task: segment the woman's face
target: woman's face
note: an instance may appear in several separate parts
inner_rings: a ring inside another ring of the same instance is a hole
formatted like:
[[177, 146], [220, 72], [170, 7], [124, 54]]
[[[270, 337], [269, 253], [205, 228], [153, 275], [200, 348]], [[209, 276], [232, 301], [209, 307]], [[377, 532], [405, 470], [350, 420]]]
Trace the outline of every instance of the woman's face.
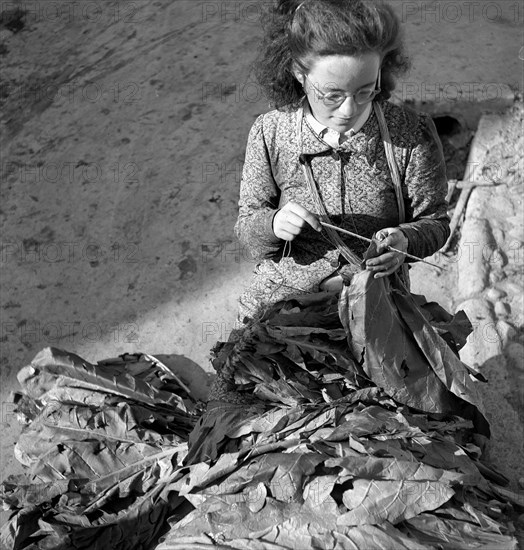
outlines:
[[[314, 60], [309, 73], [305, 75], [296, 71], [295, 76], [303, 86], [314, 117], [320, 122], [341, 133], [346, 132], [352, 128], [358, 116], [366, 109], [368, 104], [356, 104], [353, 95], [360, 91], [369, 91], [375, 89], [380, 67], [381, 60], [379, 54], [371, 52], [355, 56], [338, 55], [318, 57]], [[348, 95], [341, 102], [330, 106], [324, 102], [319, 94], [337, 92]]]

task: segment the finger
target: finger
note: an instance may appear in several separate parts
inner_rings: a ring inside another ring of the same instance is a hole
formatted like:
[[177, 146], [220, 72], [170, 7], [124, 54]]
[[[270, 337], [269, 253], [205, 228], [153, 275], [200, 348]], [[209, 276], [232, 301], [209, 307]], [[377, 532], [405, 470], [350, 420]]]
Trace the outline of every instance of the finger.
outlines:
[[274, 228], [278, 234], [279, 238], [283, 238], [280, 234], [283, 230], [291, 233], [295, 236], [299, 234], [302, 228], [305, 224], [304, 220], [297, 215], [292, 212], [288, 210], [281, 210], [276, 216], [274, 222]]
[[404, 243], [405, 237], [401, 230], [397, 228], [385, 228], [376, 233], [375, 237], [378, 242], [377, 245], [377, 251], [380, 252], [387, 250], [389, 246], [390, 247], [404, 249]]
[[389, 247], [393, 247], [396, 248], [395, 244], [398, 244], [397, 240], [394, 235], [389, 235], [377, 244], [377, 251], [380, 252], [384, 252], [389, 250]]
[[365, 269], [372, 272], [385, 274], [387, 275], [397, 270], [400, 265], [400, 264], [396, 263], [395, 264], [391, 264], [387, 266], [384, 266], [367, 268]]
[[307, 223], [314, 229], [318, 231], [322, 231], [322, 227], [316, 216], [300, 205], [296, 203], [287, 203], [290, 204], [290, 211], [297, 215]]
[[388, 237], [388, 228], [381, 230], [375, 234], [375, 239], [377, 242], [377, 252], [382, 252], [387, 249], [387, 244], [386, 246], [385, 242]]
[[288, 211], [285, 216], [284, 221], [286, 226], [292, 226], [298, 228], [299, 231], [303, 228], [306, 223], [306, 221], [299, 215], [292, 211]]
[[386, 266], [392, 263], [398, 255], [397, 253], [393, 252], [387, 252], [378, 256], [370, 259], [366, 261], [366, 267], [374, 267], [376, 266], [381, 267]]
[[395, 270], [391, 270], [389, 271], [385, 271], [377, 273], [374, 274], [373, 278], [377, 279], [381, 278], [386, 277], [394, 273]]
[[292, 224], [286, 224], [282, 227], [282, 231], [286, 232], [294, 236], [298, 236], [301, 232], [301, 228], [296, 226]]
[[398, 269], [403, 262], [403, 259], [397, 255], [392, 258], [388, 259], [388, 261], [383, 262], [379, 264], [371, 265], [366, 265], [366, 269], [369, 271], [382, 273], [389, 274], [393, 272]]
[[374, 278], [378, 279], [379, 278], [385, 277], [390, 275], [397, 271], [400, 266], [402, 263], [399, 258], [396, 259], [400, 261], [396, 261], [387, 269], [374, 274]]
[[280, 239], [287, 240], [292, 240], [300, 233], [301, 229], [290, 223], [286, 219], [289, 215], [289, 213], [284, 211], [285, 210], [280, 210], [276, 215], [273, 221], [273, 231], [276, 237]]
[[300, 234], [300, 229], [295, 226], [291, 225], [280, 225], [274, 231], [276, 236], [281, 239], [288, 240], [293, 240], [296, 236]]

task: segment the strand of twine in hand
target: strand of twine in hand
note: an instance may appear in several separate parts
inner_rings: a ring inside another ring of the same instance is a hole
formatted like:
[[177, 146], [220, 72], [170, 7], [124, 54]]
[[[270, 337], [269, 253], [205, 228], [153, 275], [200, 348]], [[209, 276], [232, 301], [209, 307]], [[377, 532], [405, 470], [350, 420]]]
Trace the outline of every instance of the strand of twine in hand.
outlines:
[[[341, 228], [335, 226], [324, 222], [320, 221], [320, 224], [324, 226], [359, 239], [370, 243], [374, 241], [371, 239]], [[388, 250], [397, 252], [402, 254], [408, 257], [422, 262], [431, 266], [439, 269], [444, 271], [444, 268], [438, 265], [434, 264], [416, 256], [400, 250], [388, 245], [387, 248]]]
[[[280, 282], [274, 281], [277, 285], [271, 292], [265, 303], [261, 304], [261, 308], [250, 325], [254, 324], [254, 322], [265, 316], [270, 309], [274, 305], [271, 301], [276, 292], [278, 292], [282, 287], [286, 287], [292, 291], [300, 293], [307, 293], [307, 290], [287, 284], [286, 283], [286, 278], [276, 266], [274, 266], [275, 271], [280, 275]], [[292, 241], [285, 240], [282, 252], [281, 259], [289, 258], [291, 255]]]

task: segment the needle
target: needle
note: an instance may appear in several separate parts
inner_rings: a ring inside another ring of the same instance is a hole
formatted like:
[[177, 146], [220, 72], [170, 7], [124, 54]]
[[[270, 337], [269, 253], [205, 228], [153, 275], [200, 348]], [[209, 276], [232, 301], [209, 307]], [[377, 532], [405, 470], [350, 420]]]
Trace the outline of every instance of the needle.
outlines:
[[[373, 240], [362, 236], [347, 230], [340, 228], [330, 224], [320, 221], [320, 224], [326, 227], [330, 228], [339, 232], [344, 233], [372, 244]], [[398, 252], [412, 259], [414, 259], [437, 268], [444, 271], [444, 268], [413, 255], [407, 253], [395, 248], [391, 246], [387, 246], [387, 250]]]

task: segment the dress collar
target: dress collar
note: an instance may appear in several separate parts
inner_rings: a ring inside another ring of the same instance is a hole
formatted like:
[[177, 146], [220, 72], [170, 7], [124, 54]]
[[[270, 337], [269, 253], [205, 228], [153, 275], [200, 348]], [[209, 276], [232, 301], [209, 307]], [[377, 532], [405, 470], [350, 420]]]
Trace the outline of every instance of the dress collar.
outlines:
[[369, 104], [369, 110], [364, 111], [367, 117], [362, 116], [351, 130], [346, 133], [347, 139], [340, 145], [334, 146], [325, 140], [326, 126], [317, 121], [312, 115], [306, 101], [297, 109], [297, 132], [301, 154], [313, 155], [333, 151], [361, 153], [369, 157], [375, 150], [380, 137], [380, 133], [377, 120], [372, 107], [372, 103]]
[[303, 106], [304, 110], [304, 116], [314, 132], [327, 143], [334, 148], [338, 148], [343, 142], [352, 137], [362, 128], [370, 115], [372, 108], [372, 104], [371, 102], [367, 105], [365, 110], [361, 113], [350, 130], [344, 133], [340, 133], [337, 131], [330, 128], [316, 119], [311, 110], [309, 103], [305, 101]]

